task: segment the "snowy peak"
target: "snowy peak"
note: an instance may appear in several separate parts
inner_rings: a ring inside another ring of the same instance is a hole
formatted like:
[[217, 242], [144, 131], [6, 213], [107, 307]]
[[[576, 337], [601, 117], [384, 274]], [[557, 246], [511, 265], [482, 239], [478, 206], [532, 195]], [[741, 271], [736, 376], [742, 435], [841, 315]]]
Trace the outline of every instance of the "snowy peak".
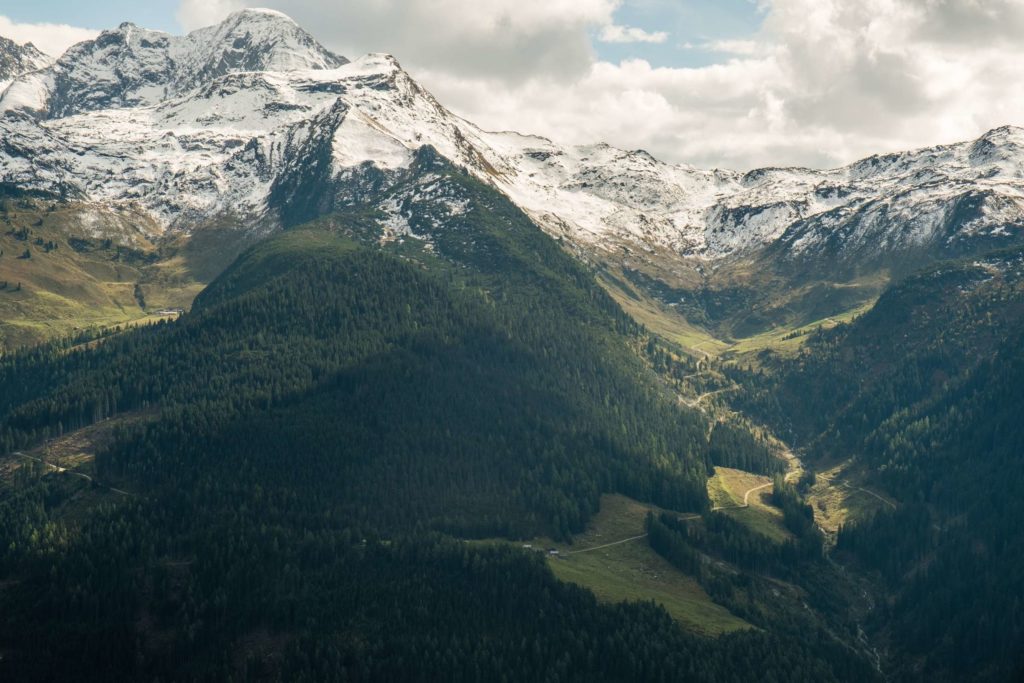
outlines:
[[[40, 119], [12, 111], [0, 117], [0, 140], [12, 141], [5, 147], [0, 143], [0, 182], [54, 195], [72, 196], [103, 204], [131, 204], [146, 211], [160, 228], [187, 232], [213, 222], [228, 222], [256, 230], [267, 230], [312, 218], [333, 207], [370, 196], [359, 186], [366, 178], [372, 192], [407, 173], [418, 149], [431, 145], [444, 156], [485, 176], [489, 171], [485, 148], [471, 125], [452, 115], [400, 68], [390, 55], [373, 54], [335, 68], [288, 71], [232, 71], [151, 105], [111, 106], [66, 116]], [[127, 26], [117, 31], [129, 45], [167, 37]]]
[[40, 51], [31, 43], [20, 45], [9, 39], [0, 36], [0, 93], [15, 78], [24, 74], [44, 68], [50, 65], [52, 61], [49, 57]]
[[69, 49], [50, 70], [49, 81], [41, 86], [48, 92], [41, 92], [35, 108], [49, 118], [57, 118], [83, 112], [145, 104], [166, 96], [175, 76], [175, 60], [171, 48], [175, 38], [159, 32], [142, 29], [126, 22], [115, 29], [102, 32], [96, 39], [80, 43]]
[[52, 67], [41, 73], [18, 79], [0, 101], [0, 111], [16, 109], [29, 111], [42, 118], [54, 119], [97, 110], [154, 105], [230, 73], [260, 71], [333, 70], [349, 61], [329, 51], [284, 14], [269, 10], [244, 10], [233, 14], [219, 24], [180, 37], [140, 28], [130, 23], [102, 32], [96, 39], [74, 45]]
[[1021, 163], [1024, 159], [1024, 129], [1009, 126], [1005, 126], [988, 132], [972, 144], [969, 151], [969, 159], [974, 166], [991, 166], [998, 172], [1003, 172], [1023, 178]]
[[189, 87], [232, 72], [247, 71], [273, 71], [278, 72], [333, 69], [346, 64], [348, 60], [329, 51], [287, 16], [274, 10], [250, 9], [234, 13], [218, 25], [193, 32], [186, 39], [200, 55], [201, 66], [190, 75]]

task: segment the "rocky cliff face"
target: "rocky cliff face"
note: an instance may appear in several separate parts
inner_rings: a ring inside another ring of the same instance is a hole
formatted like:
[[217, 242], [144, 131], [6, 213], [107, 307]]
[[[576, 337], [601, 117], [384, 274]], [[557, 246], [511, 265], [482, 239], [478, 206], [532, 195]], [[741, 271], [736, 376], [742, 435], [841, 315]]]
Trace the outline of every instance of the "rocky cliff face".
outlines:
[[44, 68], [51, 64], [52, 60], [30, 43], [22, 45], [0, 36], [0, 93], [15, 79], [24, 74]]

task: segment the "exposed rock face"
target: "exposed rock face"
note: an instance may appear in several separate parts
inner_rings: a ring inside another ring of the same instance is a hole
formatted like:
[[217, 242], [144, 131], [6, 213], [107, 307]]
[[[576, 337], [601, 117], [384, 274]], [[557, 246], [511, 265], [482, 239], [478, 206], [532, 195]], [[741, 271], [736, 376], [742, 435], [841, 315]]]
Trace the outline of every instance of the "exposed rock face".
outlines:
[[44, 68], [51, 64], [52, 60], [30, 43], [20, 45], [4, 37], [0, 37], [0, 93], [15, 79], [24, 74]]

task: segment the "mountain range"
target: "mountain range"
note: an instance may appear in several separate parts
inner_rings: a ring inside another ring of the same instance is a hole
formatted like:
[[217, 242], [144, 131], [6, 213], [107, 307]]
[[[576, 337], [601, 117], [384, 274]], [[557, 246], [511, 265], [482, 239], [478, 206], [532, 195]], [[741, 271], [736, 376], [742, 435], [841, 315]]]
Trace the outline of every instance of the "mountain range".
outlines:
[[[288, 17], [270, 10], [243, 10], [212, 27], [178, 37], [123, 24], [71, 49], [50, 65], [29, 47], [6, 54], [0, 77], [17, 75], [0, 98], [0, 184], [95, 205], [97, 211], [140, 209], [147, 220], [138, 227], [149, 237], [200, 230], [206, 225], [232, 223], [241, 229], [271, 231], [297, 222], [287, 202], [297, 186], [317, 186], [318, 204], [306, 213], [323, 213], [349, 202], [371, 173], [387, 182], [410, 165], [413, 151], [427, 144], [504, 193], [550, 233], [597, 255], [664, 253], [705, 266], [770, 250], [778, 257], [801, 262], [827, 255], [851, 263], [915, 250], [954, 255], [1017, 242], [1024, 213], [1024, 130], [1008, 127], [993, 130], [974, 141], [872, 157], [838, 169], [767, 168], [741, 172], [664, 164], [643, 151], [624, 151], [604, 145], [564, 146], [538, 136], [488, 132], [448, 111], [388, 55], [370, 54], [352, 62], [327, 50]], [[409, 233], [401, 207], [383, 207], [396, 233]]]

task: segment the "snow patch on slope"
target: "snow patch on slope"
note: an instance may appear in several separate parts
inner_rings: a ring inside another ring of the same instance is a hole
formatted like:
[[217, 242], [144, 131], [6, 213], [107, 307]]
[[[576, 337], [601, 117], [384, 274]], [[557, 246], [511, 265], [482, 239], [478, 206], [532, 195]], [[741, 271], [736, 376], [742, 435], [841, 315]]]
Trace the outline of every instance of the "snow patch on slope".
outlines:
[[335, 133], [333, 140], [333, 159], [336, 167], [343, 168], [353, 167], [369, 162], [386, 169], [408, 168], [413, 158], [412, 151], [392, 136], [371, 118], [357, 110], [347, 116]]

